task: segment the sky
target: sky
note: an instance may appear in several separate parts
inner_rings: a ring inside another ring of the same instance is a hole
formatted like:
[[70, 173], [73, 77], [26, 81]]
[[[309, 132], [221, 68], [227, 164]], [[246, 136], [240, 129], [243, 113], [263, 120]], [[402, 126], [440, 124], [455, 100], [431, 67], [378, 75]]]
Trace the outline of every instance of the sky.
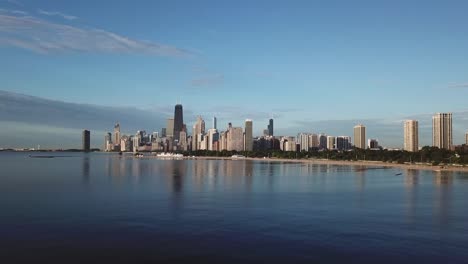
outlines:
[[[202, 115], [209, 125], [212, 116], [217, 116], [219, 128], [226, 127], [229, 121], [240, 127], [246, 118], [254, 119], [254, 133], [259, 136], [272, 116], [275, 120], [276, 134], [295, 135], [299, 132], [310, 132], [352, 136], [352, 126], [358, 122], [368, 126], [368, 137], [378, 138], [384, 146], [402, 147], [402, 119], [420, 118], [421, 144], [429, 146], [431, 115], [437, 112], [454, 112], [455, 144], [461, 144], [468, 127], [468, 30], [468, 1], [193, 1], [93, 1], [0, 0], [0, 92], [0, 108], [5, 113], [0, 115], [0, 146], [80, 147], [81, 142], [80, 131], [85, 128], [92, 129], [93, 146], [101, 147], [105, 131], [112, 130], [113, 124], [119, 120], [125, 132], [133, 133], [137, 130], [158, 130], [164, 126], [164, 119], [171, 115], [176, 101], [184, 105], [184, 120], [190, 128], [198, 115]], [[83, 108], [94, 109], [97, 114], [94, 120], [75, 117], [85, 115]], [[69, 115], [60, 118], [50, 113], [64, 108]], [[27, 118], [32, 112], [45, 118]], [[35, 108], [26, 105], [33, 100]], [[49, 103], [59, 108], [45, 107]]]

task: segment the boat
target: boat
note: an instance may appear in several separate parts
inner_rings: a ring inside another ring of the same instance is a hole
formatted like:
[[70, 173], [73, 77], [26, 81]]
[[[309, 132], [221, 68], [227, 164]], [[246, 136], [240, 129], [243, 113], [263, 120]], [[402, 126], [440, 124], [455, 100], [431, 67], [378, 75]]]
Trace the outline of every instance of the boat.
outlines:
[[158, 158], [171, 159], [179, 159], [184, 157], [183, 154], [177, 153], [159, 153], [155, 156]]
[[246, 157], [242, 155], [232, 155], [231, 158], [234, 159], [243, 159]]

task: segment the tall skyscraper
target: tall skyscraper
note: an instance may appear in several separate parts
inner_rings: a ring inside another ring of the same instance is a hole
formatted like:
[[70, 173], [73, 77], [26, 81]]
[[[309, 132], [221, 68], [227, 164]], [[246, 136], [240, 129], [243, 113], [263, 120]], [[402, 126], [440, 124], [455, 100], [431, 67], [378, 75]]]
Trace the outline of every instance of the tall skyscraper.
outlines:
[[308, 151], [310, 146], [310, 135], [306, 133], [299, 133], [297, 137], [297, 142], [300, 146], [300, 151]]
[[121, 139], [120, 128], [120, 124], [117, 122], [114, 127], [114, 144], [116, 145], [120, 145]]
[[246, 120], [245, 121], [245, 136], [244, 145], [245, 143], [244, 150], [247, 151], [252, 151], [253, 149], [253, 121], [249, 119], [248, 119]]
[[227, 150], [230, 151], [240, 151], [244, 150], [244, 135], [242, 127], [233, 127], [231, 126], [227, 134]]
[[418, 135], [418, 121], [414, 120], [406, 120], [404, 123], [404, 150], [411, 152], [417, 152], [419, 148]]
[[84, 130], [82, 136], [82, 147], [83, 151], [88, 152], [90, 151], [90, 131], [88, 130]]
[[451, 149], [453, 141], [452, 130], [452, 113], [437, 113], [432, 117], [433, 123], [433, 146], [443, 149]]
[[336, 138], [333, 136], [328, 136], [327, 139], [327, 149], [331, 150], [335, 149]]
[[270, 119], [269, 121], [268, 130], [268, 134], [269, 136], [273, 136], [273, 119]]
[[192, 144], [192, 148], [194, 151], [199, 150], [199, 142], [200, 142], [202, 137], [205, 132], [205, 122], [200, 115], [199, 117], [198, 115], [197, 120], [193, 127], [192, 136], [193, 143]]
[[166, 137], [174, 137], [174, 120], [173, 118], [169, 118], [167, 119], [166, 132]]
[[354, 144], [356, 148], [366, 149], [366, 127], [361, 124], [354, 126]]
[[176, 106], [175, 104], [174, 121], [174, 132], [173, 130], [174, 139], [179, 140], [180, 136], [180, 132], [183, 131], [183, 125], [184, 127], [183, 118], [183, 108], [181, 104], [177, 104]]
[[105, 138], [105, 142], [104, 147], [105, 151], [112, 151], [113, 149], [112, 139], [112, 135], [109, 131], [107, 134], [106, 132]]
[[217, 119], [214, 115], [213, 120], [212, 128], [214, 129], [217, 129]]

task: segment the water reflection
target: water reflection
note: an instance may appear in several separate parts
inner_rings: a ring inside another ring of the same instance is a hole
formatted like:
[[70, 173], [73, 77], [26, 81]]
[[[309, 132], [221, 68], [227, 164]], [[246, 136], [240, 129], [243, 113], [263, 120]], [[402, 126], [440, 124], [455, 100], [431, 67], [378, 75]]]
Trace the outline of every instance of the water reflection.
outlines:
[[419, 170], [411, 169], [407, 169], [404, 174], [405, 184], [406, 187], [411, 188], [418, 184], [418, 179], [420, 172]]
[[82, 158], [82, 171], [83, 171], [82, 175], [83, 183], [87, 185], [88, 184], [90, 183], [90, 160], [89, 155], [84, 155]]
[[434, 185], [436, 189], [434, 200], [434, 214], [441, 227], [445, 228], [449, 226], [451, 222], [448, 220], [450, 220], [452, 196], [451, 194], [452, 190], [453, 176], [453, 172], [449, 171], [435, 171], [433, 178]]
[[417, 213], [416, 210], [417, 210], [418, 196], [418, 190], [417, 186], [419, 181], [419, 178], [420, 170], [408, 169], [404, 171], [404, 184], [406, 191], [406, 212], [407, 220], [410, 222], [415, 222]]
[[[346, 182], [354, 182], [357, 191], [365, 193], [368, 177], [380, 177], [378, 172], [372, 173], [364, 166], [340, 166], [325, 164], [291, 163], [285, 163], [266, 161], [238, 160], [160, 160], [153, 158], [135, 158], [131, 156], [120, 157], [116, 155], [106, 155], [103, 159], [105, 173], [112, 183], [122, 184], [130, 182], [145, 185], [154, 184], [157, 180], [156, 176], [163, 176], [163, 180], [168, 189], [175, 193], [183, 192], [186, 187], [193, 188], [199, 191], [204, 191], [222, 188], [229, 190], [240, 187], [250, 191], [256, 186], [265, 186], [271, 191], [276, 190], [276, 186], [281, 186], [293, 184], [305, 191], [326, 186], [342, 186]], [[420, 170], [409, 169], [404, 171], [403, 182], [410, 202], [418, 197], [414, 192], [422, 179]], [[440, 192], [449, 192], [451, 187], [445, 188], [441, 187], [453, 185], [454, 177], [463, 181], [467, 179], [466, 174], [460, 174], [455, 177], [452, 172], [439, 171], [434, 173], [433, 182]], [[90, 157], [86, 155], [82, 159], [82, 168], [83, 182], [89, 184], [91, 179], [91, 165]], [[164, 177], [170, 177], [170, 181], [164, 180]], [[394, 177], [398, 181], [401, 177]], [[290, 183], [293, 179], [295, 183]]]

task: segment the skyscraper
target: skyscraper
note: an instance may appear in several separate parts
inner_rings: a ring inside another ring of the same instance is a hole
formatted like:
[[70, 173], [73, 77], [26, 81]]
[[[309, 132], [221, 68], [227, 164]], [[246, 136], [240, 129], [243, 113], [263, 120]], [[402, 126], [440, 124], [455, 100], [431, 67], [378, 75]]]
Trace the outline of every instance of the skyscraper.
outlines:
[[88, 130], [84, 130], [82, 136], [82, 148], [84, 152], [89, 152], [90, 150], [90, 131]]
[[366, 127], [361, 124], [354, 126], [354, 144], [356, 148], [366, 149]]
[[214, 129], [217, 129], [217, 119], [214, 115], [213, 120], [212, 128]]
[[406, 120], [404, 123], [404, 150], [411, 152], [417, 152], [419, 148], [418, 137], [418, 121], [414, 120]]
[[245, 121], [245, 131], [244, 150], [247, 151], [252, 151], [253, 149], [253, 121], [249, 119], [248, 119], [246, 120]]
[[270, 119], [269, 121], [268, 130], [268, 134], [269, 136], [273, 136], [273, 119]]
[[167, 119], [166, 132], [166, 137], [174, 137], [174, 120], [173, 118], [169, 118]]
[[105, 138], [105, 142], [104, 147], [105, 151], [111, 151], [113, 150], [112, 139], [112, 135], [109, 131], [107, 134], [106, 132]]
[[452, 133], [452, 113], [437, 113], [432, 117], [433, 123], [433, 146], [443, 149], [451, 149], [453, 140]]
[[311, 144], [309, 140], [310, 140], [310, 135], [306, 133], [299, 133], [297, 137], [297, 142], [300, 146], [300, 151], [309, 151], [309, 148]]
[[182, 132], [183, 130], [183, 108], [181, 104], [177, 104], [175, 105], [174, 120], [174, 125], [173, 123], [174, 128], [173, 135], [174, 135], [174, 139], [179, 140], [181, 130]]
[[192, 144], [192, 149], [195, 151], [199, 149], [199, 145], [198, 142], [200, 142], [202, 137], [205, 132], [205, 123], [201, 116], [199, 116], [198, 115], [197, 120], [193, 127], [192, 136], [193, 143]]
[[114, 127], [114, 144], [116, 145], [120, 145], [121, 139], [120, 128], [120, 124], [117, 122]]
[[327, 149], [331, 150], [335, 149], [336, 138], [333, 136], [328, 136], [327, 139]]
[[240, 151], [244, 150], [244, 135], [242, 127], [233, 127], [231, 126], [227, 134], [227, 150], [230, 151]]

